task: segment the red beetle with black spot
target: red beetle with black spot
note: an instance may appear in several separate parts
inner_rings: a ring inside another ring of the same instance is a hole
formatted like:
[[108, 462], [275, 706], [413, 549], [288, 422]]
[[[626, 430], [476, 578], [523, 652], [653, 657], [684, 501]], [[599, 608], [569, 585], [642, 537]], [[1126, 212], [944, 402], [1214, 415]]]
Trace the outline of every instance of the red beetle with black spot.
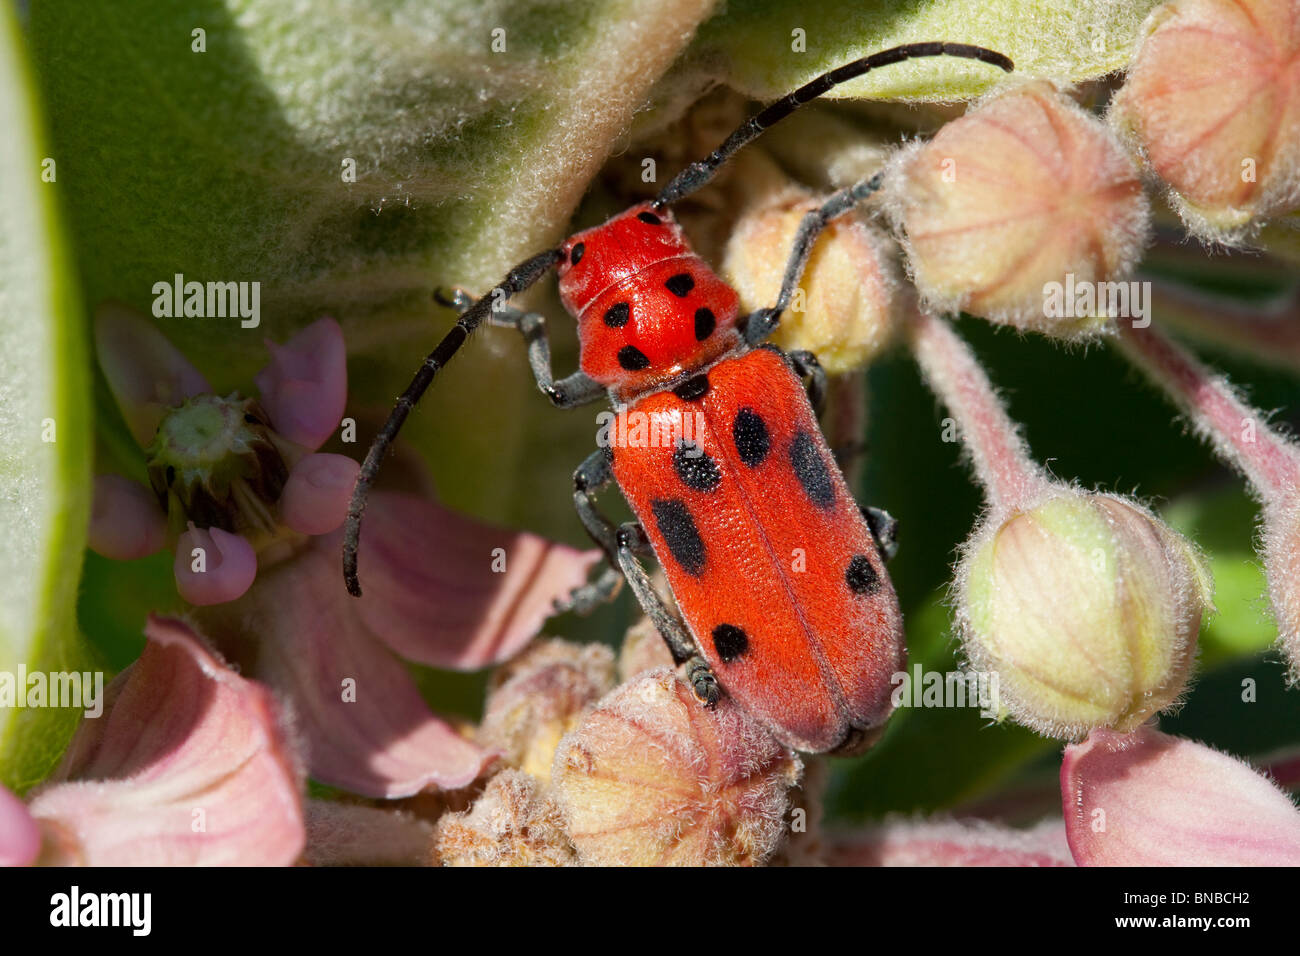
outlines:
[[[704, 161], [689, 165], [652, 202], [640, 205], [517, 266], [496, 289], [477, 301], [460, 292], [449, 300], [462, 309], [459, 321], [426, 360], [366, 456], [345, 534], [344, 566], [349, 591], [360, 594], [355, 557], [365, 496], [389, 443], [436, 373], [483, 320], [521, 331], [539, 387], [558, 406], [571, 407], [605, 397], [654, 425], [647, 431], [614, 430], [615, 441], [591, 454], [575, 472], [574, 504], [586, 530], [608, 555], [609, 568], [573, 595], [568, 606], [581, 612], [610, 597], [625, 579], [659, 630], [703, 705], [711, 706], [725, 691], [792, 749], [849, 753], [872, 739], [890, 711], [891, 676], [905, 666], [900, 607], [882, 561], [893, 549], [893, 523], [884, 512], [857, 506], [819, 430], [814, 409], [825, 383], [815, 357], [763, 344], [788, 304], [819, 231], [879, 190], [880, 174], [835, 194], [805, 218], [792, 249], [780, 295], [772, 307], [740, 318], [737, 294], [694, 253], [667, 207], [704, 184], [736, 150], [813, 97], [870, 69], [918, 56], [954, 55], [1011, 70], [1011, 60], [991, 51], [961, 44], [921, 43], [884, 51], [827, 73], [758, 113]], [[579, 324], [580, 370], [562, 379], [553, 378], [544, 317], [501, 306], [504, 301], [555, 267], [562, 301]], [[594, 494], [615, 480], [638, 518], [617, 528], [599, 511]], [[668, 609], [639, 560], [651, 550], [664, 569], [682, 618]]]

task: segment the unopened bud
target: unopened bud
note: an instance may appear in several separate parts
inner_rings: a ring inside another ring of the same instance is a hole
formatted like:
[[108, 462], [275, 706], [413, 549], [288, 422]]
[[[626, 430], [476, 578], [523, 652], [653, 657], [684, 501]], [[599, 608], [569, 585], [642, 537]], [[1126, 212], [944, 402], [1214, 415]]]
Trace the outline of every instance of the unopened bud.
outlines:
[[1208, 570], [1193, 546], [1141, 506], [1113, 495], [1080, 493], [1063, 488], [1034, 506], [1007, 515], [997, 512], [967, 546], [957, 578], [958, 611], [964, 647], [974, 669], [998, 674], [1000, 704], [1015, 720], [1045, 735], [1077, 739], [1098, 726], [1127, 732], [1176, 701], [1185, 687], [1203, 614], [1211, 607]]
[[[835, 375], [861, 367], [891, 344], [900, 325], [899, 286], [891, 264], [892, 240], [854, 212], [830, 222], [816, 242], [792, 302], [771, 340], [784, 349], [813, 351], [827, 371]], [[742, 308], [750, 312], [776, 302], [797, 231], [805, 215], [818, 208], [822, 200], [794, 185], [768, 193], [749, 207], [738, 219], [726, 250], [724, 272], [740, 294]]]
[[649, 672], [622, 686], [603, 699], [559, 745], [553, 771], [554, 786], [567, 819], [569, 835], [585, 865], [743, 865], [764, 863], [783, 842], [789, 789], [800, 780], [801, 762], [725, 696], [713, 708], [705, 708], [670, 669]]
[[563, 815], [553, 800], [545, 794], [535, 779], [526, 774], [507, 769], [494, 776], [468, 811], [446, 815], [438, 823], [435, 836], [435, 858], [445, 866], [567, 866], [576, 863], [575, 855], [565, 833]]
[[547, 783], [556, 746], [564, 735], [573, 729], [582, 710], [613, 687], [613, 655], [609, 648], [596, 644], [579, 645], [555, 639], [534, 642], [524, 653], [499, 669], [494, 675], [478, 737], [482, 746], [501, 751], [503, 761]]
[[[1111, 317], [1098, 294], [1100, 284], [1124, 278], [1135, 265], [1148, 234], [1149, 210], [1136, 167], [1106, 125], [1044, 81], [1027, 82], [982, 101], [961, 118], [944, 126], [932, 140], [906, 148], [890, 163], [885, 176], [887, 208], [900, 229], [914, 279], [929, 308], [942, 313], [963, 311], [1005, 324], [1068, 338], [1082, 337], [1101, 329]], [[1059, 289], [1093, 288], [1092, 300], [1063, 302]]]
[[1291, 681], [1300, 686], [1300, 498], [1293, 498], [1288, 501], [1266, 505], [1264, 513], [1263, 555], [1273, 615], [1278, 627], [1280, 648], [1286, 657]]
[[1207, 239], [1226, 242], [1240, 241], [1257, 221], [1300, 206], [1300, 42], [1295, 29], [1297, 14], [1294, 0], [1179, 0], [1159, 6], [1146, 21], [1144, 37], [1125, 84], [1114, 101], [1111, 115], [1120, 131], [1134, 138], [1155, 173], [1173, 189], [1173, 202], [1191, 231]]

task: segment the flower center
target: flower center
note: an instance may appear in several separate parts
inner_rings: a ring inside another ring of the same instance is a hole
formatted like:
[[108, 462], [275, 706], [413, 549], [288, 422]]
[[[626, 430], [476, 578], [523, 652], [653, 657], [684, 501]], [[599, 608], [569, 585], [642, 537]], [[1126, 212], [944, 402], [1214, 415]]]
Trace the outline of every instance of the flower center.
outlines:
[[165, 414], [153, 441], [147, 450], [149, 480], [176, 534], [184, 530], [190, 521], [201, 527], [215, 527], [256, 537], [275, 535], [278, 526], [273, 513], [287, 479], [288, 468], [259, 404], [234, 392], [225, 398], [210, 394], [194, 396]]

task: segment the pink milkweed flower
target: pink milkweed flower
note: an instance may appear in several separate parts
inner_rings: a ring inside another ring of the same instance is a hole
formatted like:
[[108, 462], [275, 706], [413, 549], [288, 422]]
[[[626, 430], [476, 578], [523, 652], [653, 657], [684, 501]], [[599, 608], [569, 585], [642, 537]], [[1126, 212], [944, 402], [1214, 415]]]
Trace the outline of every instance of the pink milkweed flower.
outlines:
[[[400, 658], [431, 667], [472, 671], [503, 661], [524, 648], [562, 599], [583, 583], [600, 552], [579, 551], [530, 534], [495, 528], [458, 515], [419, 495], [378, 490], [371, 494], [360, 560], [366, 571], [366, 596], [348, 596], [341, 580], [341, 527], [358, 467], [350, 457], [312, 453], [338, 425], [346, 400], [346, 359], [341, 330], [332, 319], [322, 319], [279, 346], [269, 342], [272, 363], [257, 376], [261, 402], [210, 395], [206, 381], [148, 322], [114, 306], [100, 313], [96, 330], [101, 363], [137, 442], [150, 449], [151, 479], [156, 495], [118, 475], [99, 479], [91, 537], [95, 551], [121, 560], [145, 555], [179, 530], [175, 512], [182, 512], [190, 530], [177, 534], [177, 587], [210, 637], [245, 673], [267, 682], [291, 702], [313, 779], [375, 798], [405, 798], [428, 787], [457, 788], [473, 781], [495, 757], [430, 712]], [[185, 473], [178, 449], [210, 467]], [[192, 571], [192, 549], [204, 549], [206, 570]], [[225, 523], [203, 526], [196, 514]], [[169, 415], [182, 423], [169, 432]], [[217, 437], [204, 445], [194, 435]]]
[[267, 689], [236, 674], [207, 649], [191, 629], [179, 620], [151, 616], [145, 630], [147, 642], [143, 655], [107, 687], [104, 714], [82, 721], [59, 768], [25, 805], [0, 787], [0, 865], [290, 865], [298, 859], [305, 844], [302, 772], [278, 721], [277, 706]]
[[1196, 742], [1163, 734], [1147, 725], [1127, 735], [1104, 729], [1094, 730], [1084, 742], [1066, 746], [1060, 777], [1068, 840], [1075, 860], [1081, 865], [1158, 866], [1300, 866], [1300, 811], [1274, 782], [1241, 761]]
[[246, 592], [256, 576], [260, 553], [290, 534], [317, 535], [340, 526], [359, 466], [347, 456], [314, 453], [340, 423], [346, 399], [346, 360], [342, 332], [334, 319], [322, 318], [281, 346], [268, 341], [271, 362], [256, 378], [261, 401], [235, 394], [216, 396], [205, 378], [152, 324], [120, 305], [108, 304], [97, 314], [95, 336], [100, 363], [132, 436], [146, 451], [151, 490], [118, 475], [98, 477], [89, 537], [91, 549], [107, 557], [126, 561], [155, 553], [170, 539], [176, 548], [175, 575], [179, 594], [192, 605], [209, 605], [234, 600]]

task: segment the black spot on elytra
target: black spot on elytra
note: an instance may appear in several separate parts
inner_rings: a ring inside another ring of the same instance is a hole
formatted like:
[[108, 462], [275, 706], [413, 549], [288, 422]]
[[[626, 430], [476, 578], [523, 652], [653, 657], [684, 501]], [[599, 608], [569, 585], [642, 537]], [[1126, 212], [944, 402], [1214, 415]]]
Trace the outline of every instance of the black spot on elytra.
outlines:
[[680, 499], [655, 499], [650, 503], [658, 529], [672, 556], [687, 573], [697, 576], [703, 571], [706, 561], [706, 549], [687, 505]]
[[680, 479], [691, 488], [702, 491], [712, 491], [721, 481], [721, 472], [716, 462], [708, 453], [693, 442], [679, 441], [673, 456], [673, 465]]
[[579, 242], [572, 247], [570, 254], [570, 261], [571, 265], [577, 265], [581, 260], [585, 252], [585, 243]]
[[809, 498], [814, 504], [824, 508], [830, 507], [834, 502], [834, 488], [829, 471], [819, 451], [816, 440], [806, 431], [800, 431], [796, 435], [790, 449], [790, 459], [797, 477]]
[[747, 651], [749, 644], [748, 638], [743, 629], [731, 624], [723, 623], [714, 628], [711, 636], [716, 650], [723, 663], [731, 663]]
[[854, 555], [846, 569], [845, 576], [847, 584], [852, 591], [858, 594], [870, 594], [878, 590], [880, 586], [880, 579], [869, 559], [864, 555]]
[[647, 211], [643, 211], [636, 216], [642, 222], [655, 226], [662, 225], [662, 219], [656, 215]]
[[688, 273], [680, 273], [672, 276], [665, 281], [665, 287], [674, 295], [680, 298], [684, 298], [693, 290], [695, 283], [694, 278]]
[[603, 320], [606, 326], [613, 328], [620, 328], [626, 325], [630, 318], [630, 305], [626, 302], [617, 302], [604, 312]]
[[750, 467], [756, 467], [763, 462], [770, 448], [770, 437], [766, 424], [760, 415], [751, 408], [742, 408], [733, 422], [733, 440], [741, 460]]
[[673, 392], [676, 396], [684, 401], [693, 402], [707, 394], [710, 388], [710, 384], [706, 374], [699, 374], [686, 380], [674, 388]]
[[618, 361], [621, 367], [629, 371], [636, 371], [648, 367], [650, 363], [646, 355], [635, 347], [628, 345], [621, 348], [617, 354]]
[[713, 332], [716, 326], [716, 316], [709, 308], [701, 308], [696, 310], [694, 318], [694, 330], [697, 341], [703, 341]]

